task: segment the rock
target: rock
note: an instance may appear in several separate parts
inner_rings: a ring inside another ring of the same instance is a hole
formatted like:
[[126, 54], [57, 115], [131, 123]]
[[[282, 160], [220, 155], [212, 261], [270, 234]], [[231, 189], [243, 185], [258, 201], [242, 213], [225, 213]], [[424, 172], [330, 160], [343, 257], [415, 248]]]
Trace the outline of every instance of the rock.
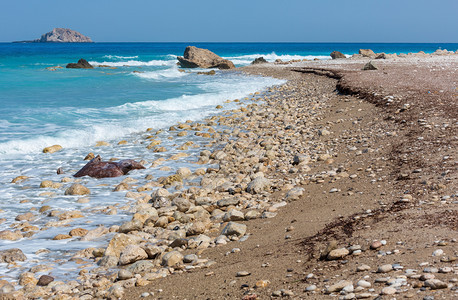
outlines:
[[110, 255], [118, 258], [125, 247], [129, 246], [127, 245], [135, 244], [134, 239], [130, 238], [132, 237], [126, 234], [120, 233], [114, 236], [110, 241], [107, 248], [106, 247], [105, 255]]
[[236, 273], [236, 277], [245, 277], [251, 275], [251, 273], [246, 271], [240, 271]]
[[367, 288], [371, 287], [371, 283], [365, 280], [360, 280], [357, 282], [357, 286], [360, 286], [364, 288]]
[[238, 205], [240, 201], [241, 200], [237, 197], [231, 197], [233, 198], [228, 198], [222, 199], [217, 201], [217, 205], [220, 207], [224, 207], [233, 205], [234, 206]]
[[289, 201], [297, 200], [302, 196], [305, 190], [305, 189], [300, 187], [296, 187], [289, 190], [286, 194], [285, 200], [291, 200]]
[[270, 189], [271, 185], [271, 183], [268, 179], [261, 176], [259, 177], [257, 177], [248, 184], [247, 188], [247, 192], [251, 193], [252, 194], [258, 194], [262, 192]]
[[347, 57], [342, 53], [338, 51], [333, 51], [330, 55], [332, 59], [340, 59], [344, 58], [343, 59]]
[[338, 248], [340, 249], [335, 249], [329, 252], [328, 256], [327, 254], [327, 259], [330, 260], [335, 260], [340, 259], [344, 257], [350, 253], [350, 252], [348, 249], [344, 248]]
[[46, 275], [41, 275], [37, 283], [38, 286], [46, 286], [53, 281], [54, 281], [54, 278], [52, 276]]
[[117, 162], [103, 162], [100, 156], [98, 155], [90, 161], [80, 170], [72, 176], [77, 177], [88, 176], [96, 178], [115, 177], [126, 175], [130, 171], [136, 169], [146, 169], [140, 163], [133, 160], [128, 159]]
[[117, 279], [120, 280], [126, 280], [130, 279], [134, 277], [134, 274], [131, 272], [125, 269], [122, 269], [118, 271]]
[[192, 46], [188, 46], [185, 50], [183, 57], [177, 57], [178, 60], [181, 67], [186, 68], [207, 68], [230, 69], [234, 69], [235, 67], [233, 63], [220, 57], [214, 53], [206, 49], [203, 49]]
[[77, 63], [70, 63], [66, 65], [66, 68], [79, 69], [92, 69], [93, 67], [92, 65], [88, 63], [85, 59], [81, 58]]
[[375, 241], [370, 245], [370, 249], [373, 249], [374, 250], [379, 248], [382, 247], [383, 244], [379, 241]]
[[171, 251], [164, 255], [162, 259], [162, 265], [168, 267], [174, 266], [178, 264], [183, 262], [183, 256], [180, 252], [176, 251]]
[[112, 268], [117, 266], [118, 264], [118, 257], [117, 257], [110, 255], [105, 255], [107, 256], [103, 256], [97, 263], [99, 265], [103, 267]]
[[358, 53], [364, 57], [375, 58], [376, 56], [376, 54], [370, 49], [360, 49]]
[[18, 283], [23, 286], [24, 286], [28, 285], [33, 286], [37, 285], [38, 280], [35, 277], [33, 273], [29, 272], [23, 272], [19, 277], [19, 281]]
[[65, 192], [65, 195], [86, 195], [90, 194], [90, 190], [86, 187], [80, 184], [74, 184], [68, 188]]
[[396, 289], [393, 287], [385, 287], [381, 290], [381, 294], [384, 295], [392, 295], [396, 293]]
[[28, 221], [32, 220], [34, 216], [33, 213], [29, 212], [27, 213], [21, 214], [16, 216], [15, 220], [18, 221]]
[[198, 258], [199, 257], [195, 254], [189, 254], [184, 256], [183, 261], [185, 263], [193, 263], [197, 262]]
[[443, 289], [448, 288], [448, 287], [447, 283], [441, 281], [437, 279], [429, 279], [425, 281], [424, 285], [427, 287], [429, 287], [434, 290], [437, 289]]
[[13, 241], [18, 240], [22, 238], [23, 238], [22, 234], [18, 231], [3, 230], [4, 231], [0, 231], [0, 240], [8, 240]]
[[337, 283], [328, 287], [325, 291], [325, 293], [329, 294], [335, 292], [339, 292], [347, 286], [354, 284], [350, 281], [346, 280], [342, 280]]
[[371, 61], [367, 63], [366, 63], [362, 69], [363, 70], [378, 70], [377, 66]]
[[59, 151], [63, 149], [62, 146], [58, 145], [54, 145], [52, 146], [46, 147], [43, 149], [43, 153], [54, 153]]
[[315, 285], [311, 285], [309, 286], [304, 290], [310, 292], [312, 291], [315, 291], [317, 288], [317, 286]]
[[19, 183], [28, 179], [30, 177], [22, 175], [20, 176], [18, 176], [14, 178], [11, 182], [12, 183]]
[[198, 235], [204, 233], [206, 229], [206, 224], [202, 222], [198, 221], [197, 222], [193, 222], [186, 232], [186, 235], [189, 236]]
[[145, 250], [143, 250], [140, 246], [136, 245], [129, 245], [124, 248], [120, 254], [119, 263], [121, 265], [131, 264], [131, 263], [148, 258], [148, 256]]
[[186, 212], [191, 207], [191, 203], [187, 199], [179, 197], [177, 197], [172, 201], [172, 205], [177, 206], [177, 210], [181, 212]]
[[253, 61], [250, 63], [253, 65], [258, 64], [267, 63], [269, 62], [262, 57], [259, 57], [257, 58]]
[[182, 167], [177, 170], [176, 174], [181, 176], [182, 178], [186, 178], [192, 175], [192, 173], [190, 169], [185, 167]]
[[81, 239], [81, 241], [90, 241], [100, 237], [108, 233], [108, 229], [107, 228], [103, 226], [100, 226], [92, 230], [89, 230]]
[[377, 271], [379, 273], [387, 273], [393, 270], [393, 268], [391, 264], [387, 264], [380, 266]]
[[71, 238], [71, 236], [66, 234], [60, 234], [56, 235], [53, 239], [54, 240], [60, 240], [67, 239]]
[[4, 250], [0, 251], [0, 263], [11, 263], [17, 261], [25, 261], [27, 258], [21, 250], [17, 248], [11, 248], [13, 249]]
[[77, 236], [81, 237], [86, 235], [89, 231], [87, 229], [81, 228], [74, 228], [76, 229], [72, 229], [69, 233], [69, 235], [73, 237]]
[[223, 220], [224, 222], [235, 221], [240, 221], [245, 219], [245, 218], [244, 214], [240, 211], [233, 209], [223, 215]]
[[241, 224], [233, 222], [229, 222], [225, 227], [222, 232], [222, 234], [228, 236], [233, 235], [242, 236], [246, 233], [247, 227], [245, 224]]
[[143, 227], [143, 222], [142, 222], [139, 220], [132, 220], [122, 224], [119, 229], [118, 232], [123, 233], [127, 233], [133, 231], [141, 231], [141, 230]]
[[30, 41], [20, 41], [22, 42], [45, 43], [92, 43], [93, 41], [88, 37], [76, 31], [70, 29], [62, 28], [55, 28], [49, 32], [44, 34], [38, 39]]

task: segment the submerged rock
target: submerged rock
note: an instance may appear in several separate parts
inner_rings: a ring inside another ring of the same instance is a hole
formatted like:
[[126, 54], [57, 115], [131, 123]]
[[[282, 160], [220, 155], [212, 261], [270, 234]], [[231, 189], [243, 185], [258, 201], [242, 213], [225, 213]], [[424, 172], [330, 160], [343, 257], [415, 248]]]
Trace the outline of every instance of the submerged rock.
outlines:
[[21, 250], [17, 248], [11, 248], [13, 249], [4, 250], [0, 251], [0, 263], [9, 263], [17, 261], [25, 261], [27, 258]]
[[207, 68], [230, 69], [234, 69], [235, 67], [231, 61], [224, 59], [207, 49], [198, 48], [193, 46], [188, 46], [185, 50], [183, 57], [177, 57], [178, 60], [181, 67], [186, 68]]
[[80, 59], [77, 63], [71, 63], [67, 64], [66, 68], [76, 68], [91, 69], [94, 67], [90, 64], [84, 59]]

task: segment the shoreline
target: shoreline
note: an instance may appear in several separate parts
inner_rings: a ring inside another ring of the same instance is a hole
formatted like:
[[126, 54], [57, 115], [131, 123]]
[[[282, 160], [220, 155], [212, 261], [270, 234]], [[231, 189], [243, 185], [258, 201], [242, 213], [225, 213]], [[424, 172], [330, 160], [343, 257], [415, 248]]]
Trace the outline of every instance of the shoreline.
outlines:
[[[264, 104], [253, 103], [235, 112], [235, 116], [228, 116], [223, 112], [212, 120], [207, 121], [231, 128], [219, 142], [223, 152], [219, 149], [201, 156], [209, 161], [219, 163], [219, 169], [208, 169], [199, 175], [206, 179], [208, 185], [225, 178], [229, 184], [222, 184], [210, 187], [210, 192], [195, 189], [176, 198], [186, 199], [175, 202], [181, 214], [175, 210], [161, 210], [155, 222], [156, 226], [160, 214], [166, 217], [166, 226], [180, 226], [187, 231], [191, 229], [189, 239], [185, 242], [183, 237], [179, 235], [171, 241], [184, 244], [178, 245], [189, 249], [184, 252], [199, 256], [186, 265], [180, 264], [160, 268], [156, 266], [139, 277], [126, 278], [127, 276], [108, 289], [109, 283], [102, 285], [91, 283], [85, 295], [107, 297], [121, 295], [121, 291], [133, 285], [140, 286], [152, 282], [155, 295], [151, 298], [175, 296], [179, 298], [193, 297], [202, 298], [205, 293], [210, 293], [204, 297], [217, 298], [240, 298], [244, 295], [255, 294], [268, 297], [279, 291], [281, 296], [288, 296], [290, 292], [299, 297], [329, 297], [318, 292], [323, 286], [311, 293], [299, 294], [305, 288], [299, 284], [295, 287], [287, 287], [284, 291], [273, 289], [280, 286], [285, 277], [279, 278], [274, 273], [283, 267], [277, 263], [267, 262], [267, 266], [262, 267], [263, 262], [258, 261], [260, 271], [248, 270], [237, 265], [240, 255], [248, 256], [241, 261], [254, 268], [253, 260], [260, 259], [255, 255], [251, 255], [250, 251], [257, 253], [257, 249], [267, 250], [266, 245], [272, 242], [275, 249], [285, 247], [290, 250], [308, 239], [312, 242], [314, 235], [335, 219], [339, 220], [334, 227], [350, 224], [347, 218], [355, 218], [367, 220], [390, 212], [386, 207], [365, 197], [365, 193], [370, 194], [379, 171], [368, 168], [360, 170], [347, 166], [349, 158], [356, 158], [335, 147], [345, 143], [333, 141], [335, 130], [347, 135], [346, 130], [364, 133], [364, 128], [352, 129], [350, 124], [343, 126], [344, 131], [330, 128], [346, 122], [332, 116], [329, 124], [321, 122], [328, 117], [327, 111], [333, 110], [334, 114], [344, 114], [344, 119], [355, 125], [367, 122], [371, 115], [359, 116], [359, 109], [377, 112], [378, 122], [384, 122], [386, 112], [375, 109], [370, 103], [348, 96], [335, 95], [333, 87], [335, 80], [313, 75], [304, 75], [298, 72], [292, 73], [289, 67], [262, 66], [260, 67], [246, 67], [244, 71], [291, 78], [287, 83], [277, 88], [275, 93], [260, 94]], [[227, 220], [248, 225], [248, 239], [244, 242], [237, 242], [244, 235], [228, 237], [234, 241], [230, 242], [218, 235], [225, 226]], [[292, 271], [287, 271], [286, 278], [304, 279], [303, 270], [309, 269], [302, 254], [299, 254], [300, 259], [289, 253], [295, 260], [288, 258]], [[370, 145], [371, 135], [362, 138], [356, 150], [347, 150], [359, 157], [369, 156], [386, 150], [364, 146], [365, 142]], [[342, 203], [349, 204], [356, 201], [361, 207], [346, 208], [332, 208], [333, 204], [327, 196], [352, 192]], [[301, 220], [295, 220], [294, 212], [310, 208], [317, 207], [318, 219], [311, 223]], [[165, 231], [146, 227], [141, 230], [131, 222], [130, 235], [142, 237], [141, 231], [160, 236]], [[395, 186], [395, 191], [385, 192], [382, 198], [390, 204], [397, 201], [401, 195], [402, 184]], [[253, 193], [246, 191], [248, 185], [258, 177], [267, 178], [270, 182]], [[124, 291], [127, 299], [134, 299], [142, 293], [152, 290], [146, 286]], [[234, 267], [252, 274], [246, 276], [247, 287], [239, 288], [242, 280], [235, 277]], [[367, 186], [359, 188], [364, 189], [361, 199], [351, 199], [358, 191], [354, 192], [359, 186], [359, 178], [365, 171], [374, 176], [363, 176], [362, 183]], [[190, 290], [184, 287], [176, 288], [188, 275], [192, 276], [190, 283], [196, 286], [197, 290]], [[308, 198], [317, 196], [319, 191], [327, 205], [323, 207]], [[328, 187], [342, 181], [351, 181], [344, 184], [353, 188], [347, 191], [342, 188]], [[225, 291], [216, 291], [214, 283], [221, 286], [223, 278], [232, 280], [224, 285]], [[389, 179], [394, 175], [389, 172], [392, 167], [387, 163], [387, 169], [379, 172]], [[185, 221], [187, 214], [203, 219], [197, 222]], [[264, 286], [251, 290], [258, 282], [264, 280], [263, 271], [270, 280], [259, 284]], [[287, 112], [299, 105], [299, 115], [291, 116]], [[275, 231], [276, 235], [266, 234], [261, 227], [265, 226]], [[398, 126], [388, 122], [390, 130], [403, 132]], [[386, 181], [376, 179], [376, 183], [389, 190]], [[281, 133], [269, 130], [274, 122], [283, 126], [275, 126]], [[195, 248], [190, 242], [194, 236], [200, 237]], [[401, 134], [393, 135], [385, 135], [382, 139], [399, 138]], [[321, 247], [330, 241], [326, 238], [317, 241]], [[161, 280], [162, 275], [171, 271], [176, 274]], [[158, 195], [158, 201], [167, 200], [168, 194]], [[370, 251], [364, 248], [359, 257], [370, 255]], [[292, 104], [284, 103], [281, 107], [282, 97], [292, 100]], [[163, 264], [162, 254], [156, 257], [155, 263]], [[309, 226], [307, 230], [299, 229], [294, 223]], [[309, 281], [322, 279], [319, 274], [315, 274]], [[291, 142], [297, 138], [301, 143], [302, 148]], [[327, 237], [336, 234], [323, 231], [322, 235]], [[197, 234], [200, 233], [213, 237], [209, 240]], [[311, 103], [301, 103], [301, 97], [305, 97]], [[248, 211], [254, 220], [246, 221]], [[146, 217], [139, 214], [134, 220], [141, 220]], [[316, 256], [317, 249], [306, 248]], [[213, 289], [207, 291], [206, 284], [210, 282]], [[157, 284], [161, 285], [162, 293], [157, 292]], [[183, 223], [176, 223], [177, 217], [182, 218]], [[114, 279], [120, 274], [112, 274], [109, 279]], [[148, 251], [167, 250], [171, 250], [166, 248], [156, 249]], [[94, 276], [87, 275], [87, 280], [92, 280]], [[230, 266], [221, 266], [219, 260]], [[386, 128], [379, 127], [379, 134]], [[217, 204], [221, 200], [229, 200], [224, 203]], [[367, 240], [361, 245], [367, 248]], [[450, 245], [444, 248], [450, 253]], [[272, 252], [266, 256], [279, 255]], [[199, 199], [209, 196], [214, 199]], [[213, 259], [205, 260], [208, 254]], [[452, 238], [445, 233], [449, 242]], [[311, 82], [304, 81], [303, 76], [307, 78]], [[377, 195], [372, 191], [373, 197], [381, 197]], [[297, 163], [290, 164], [295, 160], [297, 154]], [[355, 260], [353, 255], [347, 260]], [[313, 83], [311, 89], [306, 85]], [[381, 193], [380, 187], [374, 189]], [[450, 287], [444, 291], [452, 292]], [[236, 195], [238, 201], [232, 201]], [[218, 261], [214, 267], [212, 261]], [[307, 200], [307, 207], [302, 202]], [[260, 240], [260, 247], [255, 243]], [[222, 258], [223, 251], [228, 251]], [[307, 138], [301, 141], [302, 135]], [[349, 103], [353, 108], [346, 107]], [[237, 173], [243, 175], [237, 178]], [[332, 108], [339, 105], [339, 109]], [[386, 238], [390, 244], [391, 239]]]

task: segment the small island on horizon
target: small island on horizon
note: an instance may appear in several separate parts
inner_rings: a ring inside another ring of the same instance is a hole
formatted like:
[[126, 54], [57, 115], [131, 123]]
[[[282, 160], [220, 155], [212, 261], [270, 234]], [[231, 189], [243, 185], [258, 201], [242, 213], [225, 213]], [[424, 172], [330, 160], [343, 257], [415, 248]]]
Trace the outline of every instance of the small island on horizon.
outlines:
[[31, 40], [17, 41], [13, 41], [13, 43], [93, 43], [93, 41], [88, 37], [76, 31], [70, 29], [64, 28], [55, 28], [49, 32], [42, 35], [39, 39]]

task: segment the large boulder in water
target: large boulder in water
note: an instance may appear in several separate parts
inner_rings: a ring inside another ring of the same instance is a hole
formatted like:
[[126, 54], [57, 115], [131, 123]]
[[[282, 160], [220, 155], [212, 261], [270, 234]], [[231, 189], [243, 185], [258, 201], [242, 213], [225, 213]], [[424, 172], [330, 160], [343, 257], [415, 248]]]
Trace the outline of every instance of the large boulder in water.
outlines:
[[130, 171], [136, 169], [145, 169], [145, 167], [138, 162], [130, 159], [122, 160], [118, 162], [103, 162], [100, 156], [97, 155], [80, 170], [72, 176], [77, 177], [88, 176], [96, 178], [115, 177], [126, 175]]
[[346, 56], [342, 53], [338, 51], [333, 51], [330, 55], [332, 59], [337, 59], [346, 58]]
[[193, 46], [188, 46], [185, 50], [183, 57], [177, 57], [178, 60], [181, 67], [186, 68], [210, 68], [227, 69], [231, 69], [235, 68], [234, 64], [231, 61], [224, 59], [207, 49], [198, 48]]
[[71, 63], [67, 64], [66, 68], [76, 68], [91, 69], [94, 67], [90, 64], [84, 59], [80, 59], [77, 63]]

